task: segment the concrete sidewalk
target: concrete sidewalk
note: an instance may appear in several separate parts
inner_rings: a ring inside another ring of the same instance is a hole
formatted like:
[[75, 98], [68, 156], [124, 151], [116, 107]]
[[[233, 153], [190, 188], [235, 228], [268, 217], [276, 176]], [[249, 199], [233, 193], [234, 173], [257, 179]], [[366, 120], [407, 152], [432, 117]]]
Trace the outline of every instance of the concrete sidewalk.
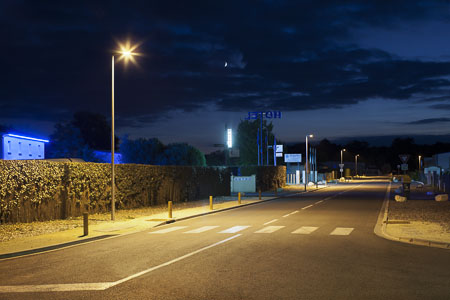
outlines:
[[434, 206], [439, 206], [438, 209], [443, 209], [444, 217], [441, 216], [434, 219], [426, 218], [433, 211], [430, 211], [430, 205], [420, 208], [419, 215], [422, 217], [416, 217], [408, 213], [402, 214], [398, 212], [399, 208], [394, 211], [390, 210], [390, 206], [397, 205], [393, 199], [392, 191], [399, 186], [395, 184], [390, 185], [386, 194], [384, 203], [379, 215], [378, 221], [374, 231], [377, 235], [390, 240], [419, 245], [448, 249], [450, 249], [450, 227], [444, 225], [447, 219], [445, 215], [450, 215], [449, 203], [434, 203], [432, 198], [427, 200], [419, 191], [412, 191], [411, 196], [412, 199], [405, 202], [403, 209], [407, 211], [407, 205], [413, 206], [420, 201], [428, 202]]
[[[209, 199], [195, 201], [194, 207], [188, 208], [179, 208], [175, 202], [173, 208], [172, 218], [168, 218], [168, 211], [153, 214], [149, 216], [145, 216], [123, 221], [109, 221], [98, 224], [89, 225], [89, 234], [83, 237], [83, 221], [80, 219], [80, 227], [52, 233], [14, 239], [0, 243], [0, 259], [4, 259], [50, 251], [92, 242], [104, 239], [113, 238], [122, 235], [135, 233], [165, 224], [212, 213], [216, 213], [227, 210], [237, 208], [299, 193], [304, 193], [303, 187], [291, 187], [286, 189], [282, 189], [277, 192], [263, 192], [260, 201], [258, 193], [247, 193], [241, 199], [241, 204], [238, 205], [237, 196], [233, 195], [226, 197], [220, 197], [214, 198], [213, 211], [209, 207]], [[313, 188], [308, 188], [308, 192], [314, 191], [319, 189]], [[318, 188], [324, 188], [324, 186]]]

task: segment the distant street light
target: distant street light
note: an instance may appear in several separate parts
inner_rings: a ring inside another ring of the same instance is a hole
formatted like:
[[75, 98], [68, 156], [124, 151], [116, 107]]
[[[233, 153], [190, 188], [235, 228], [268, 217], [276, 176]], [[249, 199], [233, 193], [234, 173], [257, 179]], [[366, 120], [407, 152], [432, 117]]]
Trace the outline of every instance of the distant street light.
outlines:
[[341, 149], [341, 162], [340, 167], [341, 179], [343, 176], [343, 152], [347, 150], [345, 149]]
[[[115, 57], [116, 56], [112, 55], [112, 97], [111, 101], [112, 105], [111, 134], [111, 220], [115, 221], [115, 188], [114, 190], [115, 182], [115, 169], [114, 164], [115, 144], [114, 121], [114, 75]], [[124, 44], [118, 42], [119, 50], [114, 51], [120, 55], [117, 61], [123, 60], [126, 66], [130, 60], [133, 64], [137, 64], [134, 56], [138, 56], [141, 54], [133, 52], [139, 45], [131, 45], [129, 40]]]
[[355, 156], [355, 176], [358, 176], [358, 170], [357, 166], [358, 162], [358, 158], [360, 155], [358, 154], [356, 155]]
[[309, 167], [308, 160], [309, 162], [308, 155], [308, 137], [311, 138], [315, 137], [314, 136], [313, 134], [308, 134], [310, 135], [306, 135], [306, 147], [305, 164], [305, 192], [307, 188], [307, 184], [309, 179]]
[[421, 171], [421, 160], [422, 156], [420, 155], [418, 156], [419, 160], [419, 174]]

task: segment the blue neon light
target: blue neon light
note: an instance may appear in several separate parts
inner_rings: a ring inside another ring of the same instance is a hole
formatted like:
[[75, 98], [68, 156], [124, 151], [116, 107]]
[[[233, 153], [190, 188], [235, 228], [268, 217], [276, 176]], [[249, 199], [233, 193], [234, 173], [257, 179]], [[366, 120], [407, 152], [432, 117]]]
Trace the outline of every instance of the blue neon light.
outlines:
[[14, 137], [19, 138], [21, 138], [29, 140], [37, 141], [47, 143], [50, 141], [48, 140], [40, 139], [24, 136], [13, 134], [6, 134], [6, 136]]

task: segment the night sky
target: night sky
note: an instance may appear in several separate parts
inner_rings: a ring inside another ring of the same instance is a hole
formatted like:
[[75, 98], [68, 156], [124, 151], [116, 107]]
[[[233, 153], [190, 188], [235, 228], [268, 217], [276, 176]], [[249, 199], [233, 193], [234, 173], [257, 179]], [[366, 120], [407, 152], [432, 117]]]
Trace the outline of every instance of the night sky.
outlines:
[[116, 133], [120, 136], [158, 138], [165, 143], [188, 142], [206, 152], [214, 150], [211, 145], [224, 142], [224, 125], [229, 124], [235, 127], [248, 111], [281, 110], [284, 118], [274, 121], [276, 137], [287, 142], [303, 141], [306, 134], [313, 133], [319, 138], [341, 138], [390, 135], [441, 135], [450, 133], [450, 5], [444, 1], [197, 1], [40, 1], [1, 0], [0, 5], [0, 27], [2, 40], [0, 50], [0, 124], [9, 124], [21, 131], [40, 137], [48, 137], [52, 132], [54, 123], [69, 120], [75, 111], [84, 110], [101, 113], [110, 118], [111, 84], [111, 57], [118, 41], [130, 40], [139, 44], [137, 65], [116, 63], [115, 74]]

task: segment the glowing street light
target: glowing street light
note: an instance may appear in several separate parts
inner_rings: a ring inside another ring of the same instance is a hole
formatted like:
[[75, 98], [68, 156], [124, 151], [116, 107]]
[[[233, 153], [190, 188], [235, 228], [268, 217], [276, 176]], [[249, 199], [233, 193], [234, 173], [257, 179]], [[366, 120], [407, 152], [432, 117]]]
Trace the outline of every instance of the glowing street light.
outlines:
[[314, 136], [313, 134], [308, 134], [310, 135], [306, 135], [306, 145], [305, 162], [305, 192], [307, 188], [307, 184], [309, 179], [309, 175], [308, 152], [308, 137], [311, 138], [315, 137]]
[[358, 167], [357, 169], [358, 158], [360, 155], [358, 154], [356, 155], [355, 156], [355, 176], [358, 176]]
[[[112, 58], [112, 97], [111, 101], [112, 105], [112, 109], [111, 130], [112, 130], [111, 137], [111, 220], [115, 221], [115, 188], [114, 190], [115, 182], [115, 177], [114, 156], [115, 152], [114, 115], [114, 75], [115, 57], [113, 53]], [[138, 56], [141, 54], [134, 52], [139, 46], [139, 44], [131, 45], [130, 41], [126, 41], [125, 43], [118, 43], [119, 49], [115, 51], [119, 56], [117, 60], [119, 62], [123, 60], [126, 67], [130, 61], [134, 64], [137, 64], [136, 60], [134, 56]]]
[[340, 167], [341, 179], [343, 176], [343, 152], [347, 151], [345, 150], [347, 149], [341, 149], [341, 166], [340, 164], [341, 169]]
[[421, 171], [421, 160], [422, 156], [420, 155], [418, 156], [419, 160], [419, 174]]

